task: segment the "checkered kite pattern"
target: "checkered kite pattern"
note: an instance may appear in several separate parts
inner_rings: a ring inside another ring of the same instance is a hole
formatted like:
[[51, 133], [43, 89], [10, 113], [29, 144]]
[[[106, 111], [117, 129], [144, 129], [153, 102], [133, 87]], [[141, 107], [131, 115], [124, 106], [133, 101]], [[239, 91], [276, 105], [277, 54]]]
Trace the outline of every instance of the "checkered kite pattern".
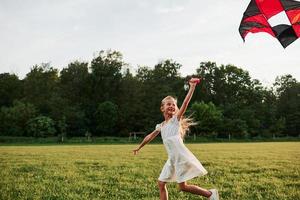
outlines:
[[[285, 48], [293, 42], [300, 37], [300, 2], [293, 0], [252, 0], [244, 13], [239, 29], [240, 34], [244, 41], [246, 36], [249, 32], [253, 33], [264, 32], [268, 33], [274, 37], [276, 37], [284, 48]], [[289, 24], [279, 24], [274, 26], [270, 26], [269, 19], [280, 14], [285, 14], [289, 20]]]

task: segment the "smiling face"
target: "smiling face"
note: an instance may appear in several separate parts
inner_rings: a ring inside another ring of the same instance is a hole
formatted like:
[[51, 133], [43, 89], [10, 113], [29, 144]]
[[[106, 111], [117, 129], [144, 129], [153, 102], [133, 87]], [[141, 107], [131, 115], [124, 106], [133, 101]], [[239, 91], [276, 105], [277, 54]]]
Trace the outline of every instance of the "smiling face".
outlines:
[[169, 97], [169, 96], [164, 99], [163, 100], [161, 106], [161, 110], [164, 116], [165, 115], [172, 116], [176, 113], [177, 109], [178, 111], [177, 104], [176, 100], [172, 97]]

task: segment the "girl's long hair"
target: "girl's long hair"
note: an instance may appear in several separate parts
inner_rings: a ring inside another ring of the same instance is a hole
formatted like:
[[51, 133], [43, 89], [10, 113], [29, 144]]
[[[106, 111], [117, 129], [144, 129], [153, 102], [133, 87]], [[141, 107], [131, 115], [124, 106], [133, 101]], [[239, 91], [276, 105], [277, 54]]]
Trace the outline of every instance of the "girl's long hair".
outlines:
[[[189, 130], [190, 126], [196, 125], [197, 123], [193, 121], [194, 120], [190, 117], [185, 117], [183, 115], [179, 121], [180, 126], [179, 129], [182, 139], [183, 137], [183, 140], [186, 134]], [[177, 106], [177, 99], [171, 96], [168, 96], [164, 98], [161, 102], [161, 112], [164, 105], [167, 100], [173, 100], [175, 102], [175, 106], [176, 114], [179, 110]]]

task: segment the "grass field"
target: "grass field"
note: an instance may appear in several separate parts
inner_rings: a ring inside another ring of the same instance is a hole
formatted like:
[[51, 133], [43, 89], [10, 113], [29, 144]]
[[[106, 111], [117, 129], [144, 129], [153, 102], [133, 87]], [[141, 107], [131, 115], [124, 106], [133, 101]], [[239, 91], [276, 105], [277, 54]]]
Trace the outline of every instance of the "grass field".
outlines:
[[[159, 199], [159, 195], [156, 180], [167, 157], [163, 145], [159, 144], [145, 146], [138, 156], [133, 156], [131, 150], [137, 145], [78, 145], [24, 146], [0, 146], [0, 199], [6, 200], [29, 199], [81, 199], [127, 199]], [[256, 200], [260, 199], [279, 200], [291, 200], [300, 199], [300, 142], [280, 142], [276, 143], [223, 143], [201, 144], [187, 144], [188, 148], [196, 155], [208, 171], [206, 176], [193, 179], [189, 182], [207, 188], [219, 188], [221, 200]], [[206, 199], [201, 197], [178, 191], [177, 186], [174, 182], [168, 185], [170, 199], [178, 200], [191, 199]]]

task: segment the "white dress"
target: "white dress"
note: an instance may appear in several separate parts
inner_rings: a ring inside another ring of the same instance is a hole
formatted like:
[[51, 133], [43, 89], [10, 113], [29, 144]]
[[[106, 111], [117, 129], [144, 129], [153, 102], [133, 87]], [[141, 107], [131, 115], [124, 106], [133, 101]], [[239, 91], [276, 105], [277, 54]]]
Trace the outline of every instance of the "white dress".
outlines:
[[168, 159], [165, 164], [158, 179], [159, 181], [166, 182], [175, 182], [179, 183], [184, 182], [198, 176], [202, 176], [208, 173], [199, 161], [188, 149], [184, 144], [179, 131], [179, 122], [175, 114], [166, 124], [162, 126], [161, 124], [156, 125], [156, 130], [160, 130], [164, 145], [168, 154]]

